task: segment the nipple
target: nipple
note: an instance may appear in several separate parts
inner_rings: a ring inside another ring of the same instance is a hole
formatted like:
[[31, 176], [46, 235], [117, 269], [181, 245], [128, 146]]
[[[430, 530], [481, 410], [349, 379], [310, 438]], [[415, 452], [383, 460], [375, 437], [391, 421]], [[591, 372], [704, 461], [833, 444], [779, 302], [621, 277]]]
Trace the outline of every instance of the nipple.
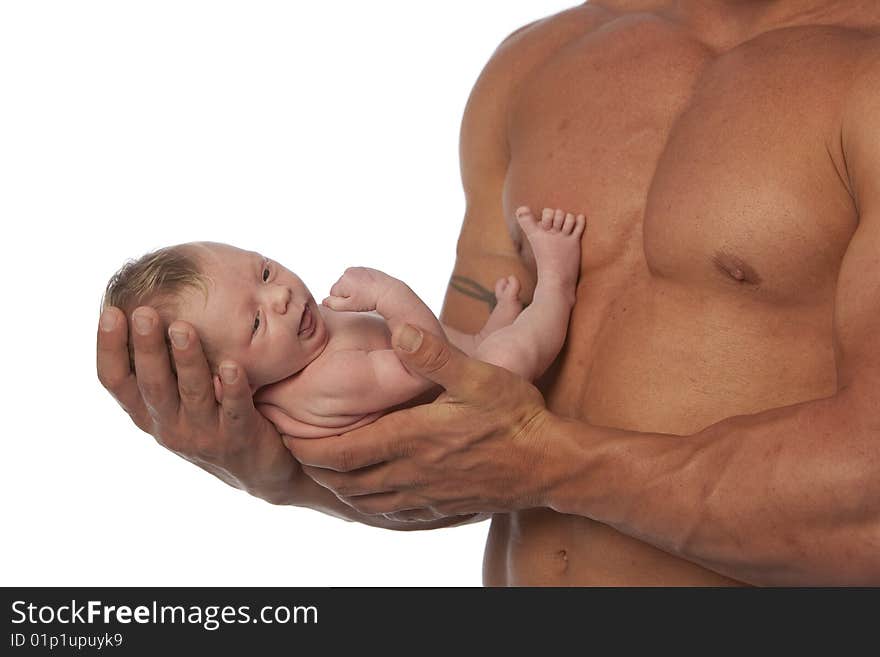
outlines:
[[721, 271], [737, 282], [757, 285], [761, 283], [762, 279], [756, 270], [739, 257], [724, 251], [717, 251], [712, 259], [716, 267]]

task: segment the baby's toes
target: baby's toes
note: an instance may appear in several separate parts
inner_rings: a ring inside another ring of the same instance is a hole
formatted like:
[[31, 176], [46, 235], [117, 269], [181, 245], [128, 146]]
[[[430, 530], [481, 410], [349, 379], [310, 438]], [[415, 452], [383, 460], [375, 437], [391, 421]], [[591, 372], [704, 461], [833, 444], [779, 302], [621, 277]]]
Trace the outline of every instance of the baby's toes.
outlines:
[[518, 298], [521, 286], [516, 276], [515, 275], [511, 275], [507, 277], [508, 282], [507, 289], [508, 295], [512, 298]]
[[552, 229], [554, 217], [554, 210], [550, 208], [544, 208], [542, 212], [541, 226], [544, 230], [548, 230]]
[[576, 216], [575, 223], [572, 235], [575, 239], [579, 239], [583, 233], [585, 229], [586, 223], [586, 219], [585, 215], [581, 214]]
[[498, 300], [511, 300], [517, 298], [520, 290], [520, 286], [519, 282], [515, 276], [511, 275], [497, 280], [495, 287], [495, 295]]
[[515, 214], [517, 221], [524, 233], [528, 234], [534, 230], [537, 224], [537, 222], [530, 208], [522, 206], [516, 210]]
[[554, 211], [553, 224], [553, 231], [560, 231], [563, 226], [565, 217], [565, 213], [562, 209], [558, 209]]

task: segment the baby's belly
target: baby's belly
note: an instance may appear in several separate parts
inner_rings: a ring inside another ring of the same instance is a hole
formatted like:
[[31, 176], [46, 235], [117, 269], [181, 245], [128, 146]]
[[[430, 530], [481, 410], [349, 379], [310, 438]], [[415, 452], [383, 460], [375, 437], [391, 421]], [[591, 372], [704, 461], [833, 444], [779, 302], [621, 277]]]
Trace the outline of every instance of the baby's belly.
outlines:
[[302, 438], [321, 438], [338, 435], [366, 425], [378, 419], [384, 413], [378, 412], [364, 415], [346, 416], [324, 416], [299, 412], [294, 408], [286, 408], [276, 404], [256, 403], [257, 410], [275, 425], [280, 434]]

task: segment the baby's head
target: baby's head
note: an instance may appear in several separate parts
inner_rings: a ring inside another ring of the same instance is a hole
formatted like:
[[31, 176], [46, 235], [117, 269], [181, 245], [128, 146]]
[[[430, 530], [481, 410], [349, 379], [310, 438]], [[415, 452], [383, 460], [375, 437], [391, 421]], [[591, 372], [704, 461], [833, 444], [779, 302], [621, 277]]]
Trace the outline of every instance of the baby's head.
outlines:
[[250, 385], [254, 389], [279, 381], [300, 371], [320, 354], [327, 342], [327, 330], [318, 307], [309, 291], [297, 276], [277, 263], [258, 254], [219, 243], [198, 242], [163, 248], [127, 263], [111, 278], [104, 295], [101, 309], [111, 306], [119, 307], [129, 319], [136, 307], [148, 305], [156, 308], [166, 334], [169, 324], [178, 319], [194, 325], [214, 373], [223, 360], [234, 360], [245, 369]]

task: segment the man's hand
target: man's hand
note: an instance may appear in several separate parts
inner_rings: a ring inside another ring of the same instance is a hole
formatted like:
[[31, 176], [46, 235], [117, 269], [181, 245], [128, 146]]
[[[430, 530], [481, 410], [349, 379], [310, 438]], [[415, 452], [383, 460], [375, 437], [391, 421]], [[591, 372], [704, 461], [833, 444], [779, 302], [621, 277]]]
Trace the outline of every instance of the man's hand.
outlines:
[[100, 381], [128, 413], [138, 427], [154, 436], [159, 443], [232, 485], [274, 503], [293, 503], [296, 496], [295, 485], [302, 478], [300, 467], [285, 448], [275, 427], [255, 410], [245, 372], [234, 362], [221, 363], [219, 380], [214, 382], [194, 328], [183, 322], [174, 322], [169, 329], [177, 372], [176, 379], [172, 371], [159, 317], [154, 309], [142, 306], [133, 312], [131, 338], [134, 346], [136, 375], [131, 371], [127, 343], [129, 337], [126, 317], [119, 309], [110, 307], [101, 316], [97, 340], [97, 368]]
[[320, 439], [283, 438], [312, 480], [334, 491], [346, 503], [363, 514], [386, 514], [396, 518], [427, 519], [468, 513], [501, 512], [543, 506], [543, 494], [549, 480], [541, 465], [548, 451], [548, 443], [540, 430], [549, 413], [537, 388], [509, 371], [469, 358], [441, 338], [404, 325], [394, 332], [393, 345], [408, 368], [441, 385], [447, 390], [433, 403], [392, 413], [367, 426], [336, 437]]

